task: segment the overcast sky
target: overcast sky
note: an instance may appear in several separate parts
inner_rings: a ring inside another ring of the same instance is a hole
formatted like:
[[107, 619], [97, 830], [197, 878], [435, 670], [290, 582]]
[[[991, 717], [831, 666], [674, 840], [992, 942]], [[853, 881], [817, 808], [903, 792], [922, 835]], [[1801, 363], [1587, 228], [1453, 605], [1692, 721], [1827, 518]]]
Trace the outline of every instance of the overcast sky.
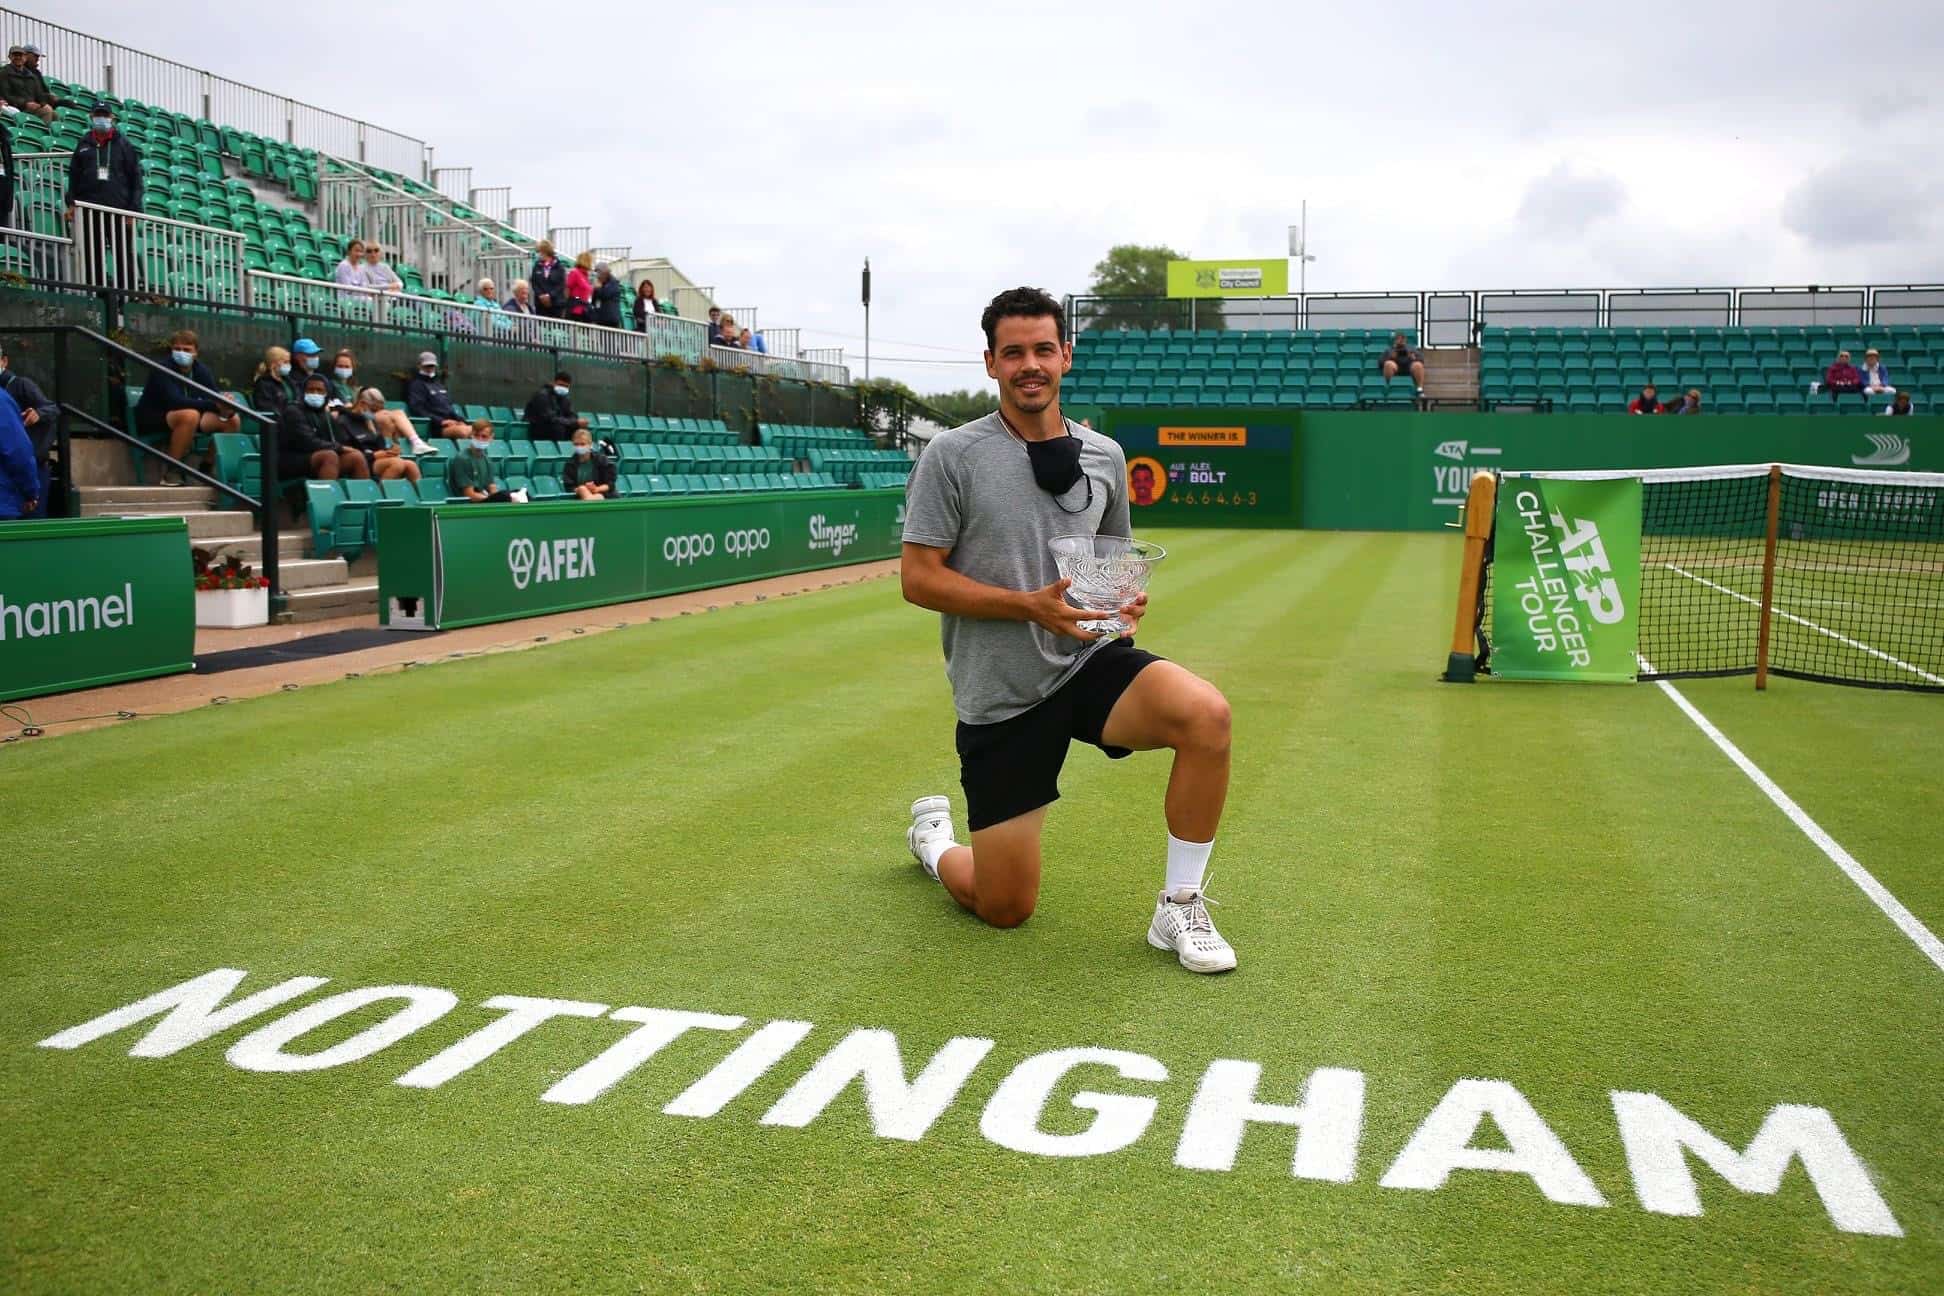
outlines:
[[868, 254], [874, 270], [873, 369], [927, 391], [986, 382], [976, 362], [979, 309], [998, 288], [1029, 282], [1059, 294], [1084, 290], [1092, 264], [1115, 242], [1163, 242], [1196, 257], [1276, 257], [1305, 197], [1309, 200], [1313, 290], [1944, 281], [1943, 3], [1633, 3], [1308, 5], [1056, 4], [491, 3], [426, 0], [276, 7], [183, 0], [23, 0], [22, 11], [427, 139], [444, 165], [471, 165], [475, 185], [513, 185], [515, 203], [551, 204], [556, 225], [593, 225], [595, 242], [667, 257], [726, 304], [756, 304], [766, 326], [802, 326], [806, 345], [844, 345], [862, 374], [857, 271]]

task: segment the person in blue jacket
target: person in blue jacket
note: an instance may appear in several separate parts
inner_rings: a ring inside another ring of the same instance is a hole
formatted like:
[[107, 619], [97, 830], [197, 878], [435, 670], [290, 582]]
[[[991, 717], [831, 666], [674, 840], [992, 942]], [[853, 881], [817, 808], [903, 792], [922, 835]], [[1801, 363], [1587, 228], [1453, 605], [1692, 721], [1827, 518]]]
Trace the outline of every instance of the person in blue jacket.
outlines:
[[39, 477], [38, 506], [29, 516], [46, 517], [51, 492], [51, 452], [56, 440], [56, 430], [60, 411], [59, 406], [30, 378], [13, 370], [4, 348], [0, 346], [0, 390], [13, 397], [22, 414], [22, 418], [36, 462]]
[[25, 518], [34, 512], [38, 502], [39, 476], [32, 449], [17, 403], [4, 391], [0, 391], [0, 522]]
[[[213, 392], [219, 385], [214, 375], [198, 358], [197, 334], [184, 328], [171, 335], [165, 372], [148, 371], [142, 396], [135, 410], [137, 436], [153, 443], [167, 439], [167, 453], [176, 460], [184, 460], [198, 435], [239, 431], [241, 418], [222, 402], [189, 385], [189, 381]], [[162, 485], [184, 485], [180, 472], [172, 468], [163, 473]]]

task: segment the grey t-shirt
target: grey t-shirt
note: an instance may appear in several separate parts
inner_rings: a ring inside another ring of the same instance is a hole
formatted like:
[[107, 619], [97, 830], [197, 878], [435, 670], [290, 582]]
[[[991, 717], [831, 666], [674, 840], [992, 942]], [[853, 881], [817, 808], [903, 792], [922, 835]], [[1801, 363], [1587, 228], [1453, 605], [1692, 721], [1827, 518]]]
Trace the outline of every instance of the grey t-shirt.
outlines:
[[[904, 542], [951, 550], [945, 566], [983, 584], [1019, 591], [1042, 588], [1059, 578], [1049, 542], [1058, 535], [1131, 535], [1124, 451], [1114, 440], [1067, 420], [1067, 430], [1082, 440], [1081, 464], [1085, 478], [1057, 501], [1034, 482], [1027, 450], [995, 413], [935, 436], [918, 459], [908, 485]], [[942, 615], [942, 644], [958, 717], [967, 724], [992, 724], [1030, 709], [1054, 692], [1100, 645], [1053, 634], [1032, 623]]]

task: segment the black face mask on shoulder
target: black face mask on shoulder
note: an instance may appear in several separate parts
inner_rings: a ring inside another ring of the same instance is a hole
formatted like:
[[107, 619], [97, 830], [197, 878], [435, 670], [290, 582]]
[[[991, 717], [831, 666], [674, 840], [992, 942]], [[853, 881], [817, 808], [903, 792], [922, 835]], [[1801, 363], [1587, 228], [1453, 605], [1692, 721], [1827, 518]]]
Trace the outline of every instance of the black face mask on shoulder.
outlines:
[[1082, 444], [1080, 439], [1068, 433], [1045, 441], [1024, 441], [1035, 482], [1043, 490], [1057, 497], [1066, 494], [1079, 480], [1082, 474], [1081, 461]]

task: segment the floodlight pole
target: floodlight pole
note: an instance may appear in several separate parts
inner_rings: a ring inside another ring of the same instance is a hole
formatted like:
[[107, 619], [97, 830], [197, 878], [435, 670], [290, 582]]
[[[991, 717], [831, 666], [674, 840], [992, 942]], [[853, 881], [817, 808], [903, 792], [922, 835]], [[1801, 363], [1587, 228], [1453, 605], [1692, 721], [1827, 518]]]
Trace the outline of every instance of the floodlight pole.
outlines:
[[1315, 260], [1314, 256], [1307, 253], [1307, 200], [1303, 199], [1301, 205], [1301, 224], [1289, 228], [1289, 256], [1298, 262], [1299, 270], [1299, 298], [1306, 298], [1306, 276], [1307, 264]]
[[864, 311], [864, 378], [867, 383], [870, 379], [870, 318], [871, 296], [871, 274], [868, 256], [864, 261], [861, 284], [862, 303]]

